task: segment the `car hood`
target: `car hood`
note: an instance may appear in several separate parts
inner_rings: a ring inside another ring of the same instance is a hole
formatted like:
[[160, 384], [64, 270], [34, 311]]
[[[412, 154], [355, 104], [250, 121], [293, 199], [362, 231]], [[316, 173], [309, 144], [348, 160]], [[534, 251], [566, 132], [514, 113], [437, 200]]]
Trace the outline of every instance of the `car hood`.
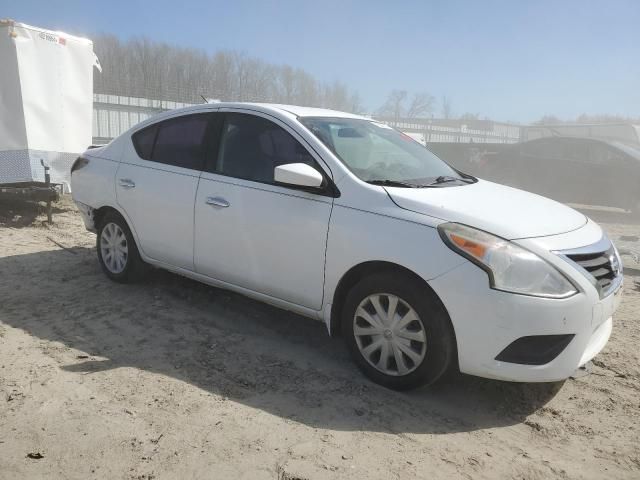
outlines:
[[559, 234], [575, 230], [586, 224], [588, 218], [575, 210], [562, 204], [541, 196], [513, 188], [478, 179], [476, 183], [457, 186], [430, 188], [407, 188], [385, 187], [392, 200], [401, 208], [451, 222], [462, 223], [510, 240]]

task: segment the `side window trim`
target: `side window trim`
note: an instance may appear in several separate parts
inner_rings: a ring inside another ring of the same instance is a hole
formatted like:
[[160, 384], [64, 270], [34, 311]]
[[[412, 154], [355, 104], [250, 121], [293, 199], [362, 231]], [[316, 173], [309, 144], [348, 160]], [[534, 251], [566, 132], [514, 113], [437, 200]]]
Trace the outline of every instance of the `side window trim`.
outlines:
[[[253, 182], [262, 185], [272, 186], [310, 193], [322, 196], [328, 196], [334, 198], [340, 197], [340, 192], [332, 178], [332, 173], [330, 169], [315, 150], [297, 132], [277, 118], [266, 113], [248, 109], [230, 108], [225, 108], [218, 111], [222, 118], [220, 122], [217, 137], [217, 142], [216, 155], [211, 157], [209, 162], [205, 166], [204, 172], [228, 178], [232, 178], [244, 181]], [[321, 173], [324, 179], [325, 186], [320, 189], [284, 184], [277, 182], [265, 182], [253, 179], [226, 174], [218, 169], [220, 152], [223, 145], [223, 138], [228, 115], [239, 114], [257, 117], [270, 122], [282, 129], [304, 148], [313, 161], [316, 169]]]
[[153, 136], [153, 140], [148, 160], [153, 162], [153, 157], [160, 129], [160, 125], [156, 123], [156, 124], [153, 125], [154, 134]]
[[215, 173], [219, 154], [224, 126], [226, 121], [226, 117], [224, 113], [216, 110], [212, 113], [208, 129], [206, 143], [207, 141], [207, 152], [202, 172], [206, 172]]
[[[224, 154], [224, 149], [226, 141], [225, 136], [226, 131], [228, 124], [228, 113], [223, 113], [219, 132], [217, 148], [215, 154], [215, 160], [211, 168], [211, 172], [226, 176], [230, 176], [225, 174], [221, 170], [221, 159]], [[249, 178], [244, 180], [250, 180]]]

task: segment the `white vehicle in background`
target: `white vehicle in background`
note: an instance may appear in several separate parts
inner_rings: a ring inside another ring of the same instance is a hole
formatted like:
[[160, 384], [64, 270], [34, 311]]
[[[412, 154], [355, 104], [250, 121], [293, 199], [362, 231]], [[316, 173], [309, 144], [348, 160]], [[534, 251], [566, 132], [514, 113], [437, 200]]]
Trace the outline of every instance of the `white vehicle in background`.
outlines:
[[167, 112], [139, 124], [104, 147], [88, 150], [72, 166], [72, 192], [88, 229], [97, 232], [97, 255], [106, 275], [119, 283], [136, 279], [147, 263], [324, 321], [331, 334], [342, 333], [358, 366], [373, 380], [390, 388], [405, 389], [435, 382], [450, 369], [489, 378], [531, 382], [564, 380], [603, 349], [612, 330], [612, 316], [620, 301], [623, 270], [616, 249], [598, 225], [577, 211], [545, 198], [461, 174], [413, 140], [378, 122], [346, 113], [301, 107], [259, 104], [216, 103]]

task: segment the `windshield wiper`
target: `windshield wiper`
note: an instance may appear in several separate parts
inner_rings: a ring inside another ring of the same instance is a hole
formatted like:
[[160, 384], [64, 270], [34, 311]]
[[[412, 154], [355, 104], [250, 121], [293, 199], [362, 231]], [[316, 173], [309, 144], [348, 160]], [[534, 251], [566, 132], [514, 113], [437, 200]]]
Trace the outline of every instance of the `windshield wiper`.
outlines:
[[415, 188], [419, 188], [423, 185], [419, 185], [407, 182], [387, 179], [380, 179], [376, 180], [370, 180], [366, 182], [373, 185], [387, 186], [394, 187]]
[[437, 177], [432, 181], [424, 185], [429, 186], [438, 185], [446, 183], [453, 182], [473, 183], [473, 179], [469, 179], [465, 178], [442, 175]]
[[475, 180], [471, 178], [458, 177], [442, 175], [426, 183], [422, 183], [417, 180], [413, 182], [396, 180], [384, 179], [369, 180], [367, 183], [375, 185], [395, 187], [412, 188], [421, 188], [440, 185], [446, 183], [452, 182], [473, 183]]

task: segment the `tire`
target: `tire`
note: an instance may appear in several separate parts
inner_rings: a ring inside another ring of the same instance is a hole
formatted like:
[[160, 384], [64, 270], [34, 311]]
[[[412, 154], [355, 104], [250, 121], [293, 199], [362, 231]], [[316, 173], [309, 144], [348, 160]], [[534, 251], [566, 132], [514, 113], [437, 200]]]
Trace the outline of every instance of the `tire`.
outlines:
[[[395, 272], [373, 274], [364, 278], [351, 289], [346, 298], [341, 319], [342, 332], [353, 359], [362, 372], [374, 382], [393, 390], [407, 390], [421, 386], [434, 384], [457, 365], [457, 352], [454, 331], [448, 315], [438, 298], [427, 287], [408, 275]], [[386, 316], [393, 304], [397, 305], [392, 323], [376, 313], [375, 299]], [[382, 331], [382, 334], [368, 335], [367, 330], [373, 325], [371, 332]], [[382, 361], [383, 351], [387, 353], [386, 360]]]
[[97, 229], [97, 235], [96, 246], [98, 258], [103, 271], [111, 280], [121, 283], [130, 283], [140, 280], [146, 272], [146, 265], [140, 257], [138, 249], [130, 229], [122, 216], [115, 212], [110, 212], [105, 215]]

